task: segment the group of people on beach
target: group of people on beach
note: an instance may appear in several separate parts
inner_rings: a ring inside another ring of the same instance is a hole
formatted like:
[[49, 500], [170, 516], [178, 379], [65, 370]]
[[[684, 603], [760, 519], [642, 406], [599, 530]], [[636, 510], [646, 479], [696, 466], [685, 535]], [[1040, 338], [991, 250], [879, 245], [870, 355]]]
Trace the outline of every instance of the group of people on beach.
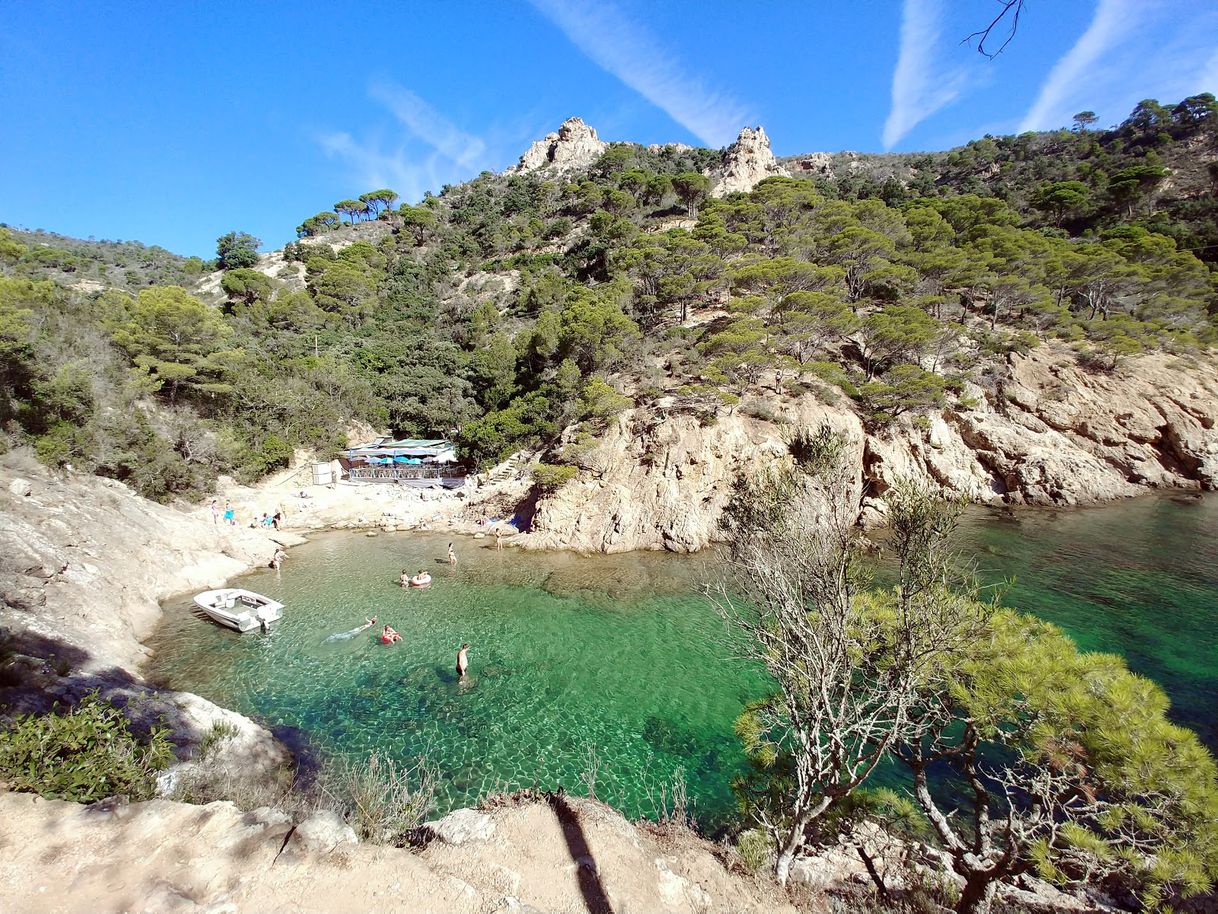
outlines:
[[[222, 519], [224, 523], [230, 526], [237, 526], [236, 512], [230, 501], [226, 501], [222, 513], [217, 499], [211, 499], [210, 510], [214, 525], [218, 526]], [[248, 526], [252, 528], [272, 528], [278, 531], [283, 520], [283, 514], [282, 509], [277, 509], [274, 514], [263, 512], [259, 516], [256, 512], [252, 517]]]

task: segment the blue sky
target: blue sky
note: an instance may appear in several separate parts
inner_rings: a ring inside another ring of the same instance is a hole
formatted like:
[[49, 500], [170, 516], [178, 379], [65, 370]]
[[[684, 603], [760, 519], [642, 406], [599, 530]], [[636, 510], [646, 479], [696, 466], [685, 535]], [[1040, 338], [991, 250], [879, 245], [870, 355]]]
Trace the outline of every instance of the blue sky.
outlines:
[[1072, 113], [1092, 108], [1105, 125], [1119, 122], [1142, 97], [1167, 101], [1218, 88], [1218, 4], [1210, 0], [1028, 0], [1017, 37], [1000, 57], [989, 62], [960, 40], [993, 16], [997, 0], [774, 0], [684, 3], [625, 0], [501, 0], [497, 2], [184, 2], [3, 0], [0, 20], [0, 222], [88, 237], [140, 240], [186, 254], [213, 256], [215, 237], [232, 229], [250, 231], [274, 248], [291, 239], [296, 223], [339, 200], [387, 184], [406, 198], [512, 164], [528, 144], [577, 113], [609, 140], [726, 145], [743, 125], [764, 124], [779, 155], [846, 149], [869, 151], [946, 148], [983, 135], [1068, 125]]

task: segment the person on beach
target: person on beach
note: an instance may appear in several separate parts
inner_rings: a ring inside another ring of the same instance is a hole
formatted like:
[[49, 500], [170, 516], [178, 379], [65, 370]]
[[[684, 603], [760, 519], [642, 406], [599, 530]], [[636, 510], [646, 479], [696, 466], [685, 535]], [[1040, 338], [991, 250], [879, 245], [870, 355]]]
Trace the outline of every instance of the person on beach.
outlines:
[[236, 526], [235, 515], [235, 511], [232, 507], [230, 502], [226, 501], [223, 517], [226, 522], [231, 526]]
[[220, 510], [218, 506], [217, 500], [213, 498], [210, 503], [210, 510], [214, 525], [218, 525], [220, 513]]
[[402, 640], [402, 636], [387, 624], [383, 628], [380, 638], [382, 644], [390, 645], [398, 642]]
[[499, 529], [495, 529], [494, 533], [495, 539], [496, 551], [502, 551], [502, 534]]
[[449, 542], [447, 558], [449, 565], [455, 567], [457, 564], [457, 559], [453, 548], [453, 544]]
[[282, 519], [282, 511], [278, 509], [272, 518], [272, 524], [275, 530], [279, 530]]
[[466, 674], [469, 665], [467, 656], [469, 647], [469, 643], [463, 643], [457, 654], [456, 667], [459, 678], [464, 678]]

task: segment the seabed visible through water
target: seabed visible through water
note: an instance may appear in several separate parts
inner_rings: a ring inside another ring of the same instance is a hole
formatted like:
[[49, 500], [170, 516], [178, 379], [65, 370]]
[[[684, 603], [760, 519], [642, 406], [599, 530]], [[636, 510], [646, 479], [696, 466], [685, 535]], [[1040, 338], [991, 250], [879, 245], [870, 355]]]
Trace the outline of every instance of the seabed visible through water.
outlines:
[[[148, 643], [155, 653], [144, 671], [157, 683], [198, 694], [276, 726], [295, 728], [320, 752], [361, 757], [375, 751], [406, 761], [422, 754], [440, 771], [440, 810], [468, 804], [487, 791], [534, 787], [586, 793], [589, 774], [595, 770], [597, 796], [632, 816], [655, 817], [675, 777], [685, 780], [695, 812], [710, 830], [734, 811], [729, 782], [744, 762], [731, 725], [748, 702], [766, 695], [768, 680], [757, 667], [740, 659], [734, 635], [700, 591], [716, 579], [716, 555], [678, 556], [654, 552], [601, 556], [496, 550], [493, 538], [455, 540], [459, 563], [451, 569], [444, 558], [451, 538], [444, 535], [327, 533], [293, 550], [282, 570], [259, 569], [234, 582], [286, 603], [285, 618], [269, 635], [236, 635], [194, 613], [188, 595], [166, 602], [163, 620]], [[1014, 580], [1003, 601], [1062, 625], [1085, 649], [1115, 651], [1168, 690], [1176, 720], [1195, 729], [1213, 750], [1218, 744], [1218, 498], [1150, 497], [1089, 510], [1002, 513], [978, 510], [966, 517], [959, 542], [963, 554], [974, 558], [984, 581]], [[430, 570], [435, 583], [426, 590], [402, 589], [397, 576]], [[470, 674], [459, 680], [454, 661], [461, 642], [470, 642]], [[379, 624], [351, 639], [326, 640], [374, 615]], [[405, 637], [394, 646], [379, 644], [379, 627], [387, 621]]]

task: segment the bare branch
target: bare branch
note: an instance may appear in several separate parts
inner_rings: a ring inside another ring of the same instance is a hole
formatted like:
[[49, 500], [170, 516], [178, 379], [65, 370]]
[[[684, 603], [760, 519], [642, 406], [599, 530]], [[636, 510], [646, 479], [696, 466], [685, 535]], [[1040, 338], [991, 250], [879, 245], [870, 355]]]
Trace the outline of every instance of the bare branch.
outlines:
[[[1015, 37], [1025, 0], [998, 0], [1001, 8], [999, 12], [987, 26], [966, 36], [961, 43], [970, 43], [977, 38], [977, 51], [989, 59], [993, 59], [1000, 55]], [[986, 49], [986, 43], [992, 33], [1004, 20], [1008, 20], [1008, 28], [1004, 39], [996, 51], [991, 52]]]

